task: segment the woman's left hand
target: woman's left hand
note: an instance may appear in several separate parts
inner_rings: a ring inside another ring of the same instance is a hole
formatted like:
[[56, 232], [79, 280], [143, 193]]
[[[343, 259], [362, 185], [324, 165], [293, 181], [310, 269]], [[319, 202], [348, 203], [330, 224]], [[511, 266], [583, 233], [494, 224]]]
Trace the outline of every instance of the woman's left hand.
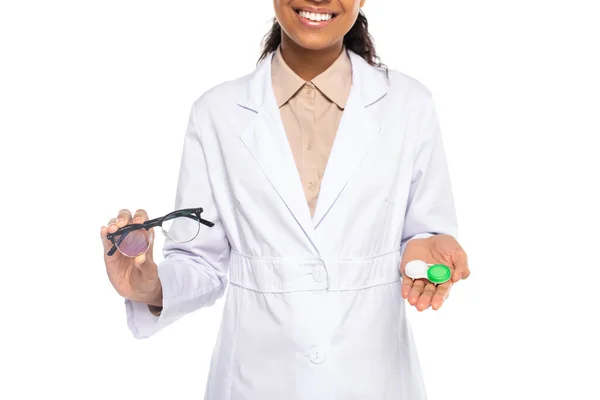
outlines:
[[[440, 308], [449, 295], [452, 285], [462, 279], [466, 279], [470, 274], [466, 253], [453, 236], [440, 234], [427, 238], [410, 240], [404, 251], [400, 267], [402, 278], [402, 297], [408, 300], [411, 305], [416, 306], [417, 310], [422, 311], [430, 306], [435, 310]], [[452, 272], [451, 280], [443, 284], [436, 285], [425, 279], [414, 280], [405, 275], [405, 265], [411, 260], [421, 260], [430, 264], [443, 264], [448, 266]]]

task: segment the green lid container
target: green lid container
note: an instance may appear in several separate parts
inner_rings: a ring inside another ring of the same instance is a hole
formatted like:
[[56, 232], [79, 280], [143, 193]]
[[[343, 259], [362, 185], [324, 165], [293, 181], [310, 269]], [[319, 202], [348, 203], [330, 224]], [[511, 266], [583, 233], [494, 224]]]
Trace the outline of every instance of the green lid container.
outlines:
[[434, 264], [428, 268], [427, 273], [428, 279], [432, 282], [437, 284], [441, 284], [449, 281], [451, 277], [451, 273], [450, 268], [442, 264]]

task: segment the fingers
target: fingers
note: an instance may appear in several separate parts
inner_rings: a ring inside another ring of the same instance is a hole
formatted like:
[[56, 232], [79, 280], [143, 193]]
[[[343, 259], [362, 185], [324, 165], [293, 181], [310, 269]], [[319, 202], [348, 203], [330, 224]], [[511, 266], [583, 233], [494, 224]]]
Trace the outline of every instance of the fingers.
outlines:
[[118, 212], [117, 217], [113, 217], [108, 221], [107, 226], [102, 226], [100, 230], [100, 235], [103, 241], [105, 247], [112, 247], [112, 243], [107, 239], [107, 234], [116, 232], [119, 228], [131, 223], [131, 214], [128, 209], [123, 209]]
[[108, 241], [107, 235], [108, 233], [108, 229], [106, 226], [102, 226], [100, 232], [100, 234], [103, 244], [105, 250], [109, 250], [107, 249], [112, 246], [112, 244], [109, 239]]
[[419, 297], [417, 301], [416, 306], [417, 310], [422, 311], [426, 309], [430, 306], [432, 299], [436, 291], [436, 287], [434, 283], [429, 282], [425, 284], [422, 294]]
[[[132, 217], [130, 211], [126, 209], [121, 209], [118, 213], [117, 217], [110, 219], [107, 224], [106, 231], [109, 233], [113, 233], [119, 228], [131, 223], [132, 221]], [[101, 229], [101, 236], [105, 236], [104, 229]], [[101, 227], [104, 228], [106, 227]]]
[[470, 274], [470, 270], [468, 265], [468, 261], [466, 252], [461, 248], [452, 253], [452, 263], [454, 267], [454, 271], [452, 275], [451, 281], [454, 283], [462, 279], [467, 279]]
[[401, 292], [403, 299], [407, 299], [410, 292], [412, 288], [413, 284], [414, 281], [410, 278], [403, 274], [402, 281]]
[[414, 280], [410, 278], [405, 274], [404, 270], [404, 266], [401, 266], [400, 270], [402, 279], [401, 280], [402, 283], [401, 288], [401, 294], [404, 299], [407, 299], [410, 291], [413, 285]]
[[425, 288], [425, 281], [422, 279], [419, 279], [415, 280], [410, 291], [408, 295], [408, 301], [412, 306], [416, 305], [419, 298], [423, 292]]
[[431, 301], [431, 305], [432, 309], [437, 310], [440, 308], [448, 297], [452, 286], [452, 282], [448, 282], [441, 285], [438, 285]]
[[114, 233], [117, 229], [116, 224], [115, 226], [116, 220], [116, 218], [112, 218], [108, 221], [107, 225], [109, 226], [102, 226], [100, 230], [100, 234], [102, 241], [105, 254], [113, 245], [113, 244], [107, 237], [108, 233]]
[[[453, 283], [450, 281], [440, 285], [436, 285], [424, 279], [412, 280], [406, 278], [402, 284], [402, 292], [404, 298], [408, 298], [408, 302], [412, 305], [416, 307], [418, 311], [423, 311], [431, 306], [434, 310], [438, 310], [448, 298]], [[408, 291], [407, 296], [405, 296], [405, 291]]]
[[142, 209], [138, 209], [135, 213], [133, 217], [133, 223], [142, 223], [148, 220], [148, 215], [146, 211]]
[[131, 223], [132, 217], [130, 211], [126, 209], [121, 209], [123, 210], [120, 210], [117, 217], [117, 221], [119, 222], [119, 227], [121, 227]]

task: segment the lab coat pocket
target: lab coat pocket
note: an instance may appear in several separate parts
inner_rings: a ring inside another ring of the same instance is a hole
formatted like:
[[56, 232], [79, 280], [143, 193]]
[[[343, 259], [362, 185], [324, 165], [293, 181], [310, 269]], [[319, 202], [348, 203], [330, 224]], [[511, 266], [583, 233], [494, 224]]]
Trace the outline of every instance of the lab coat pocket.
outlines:
[[232, 360], [232, 368], [231, 373], [232, 385], [231, 389], [232, 399], [291, 399], [290, 394], [296, 385], [297, 361], [296, 344], [292, 333], [285, 329], [293, 324], [289, 320], [291, 313], [289, 295], [276, 293], [267, 293], [246, 289], [238, 289], [244, 292], [245, 301], [241, 304], [239, 330], [237, 335], [235, 355]]

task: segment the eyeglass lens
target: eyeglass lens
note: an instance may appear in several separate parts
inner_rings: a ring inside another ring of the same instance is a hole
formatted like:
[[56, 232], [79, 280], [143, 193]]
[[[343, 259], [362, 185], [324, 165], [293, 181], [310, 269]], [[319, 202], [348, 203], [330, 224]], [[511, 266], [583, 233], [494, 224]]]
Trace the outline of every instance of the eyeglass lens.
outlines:
[[190, 213], [188, 216], [166, 216], [162, 223], [162, 228], [164, 233], [167, 238], [175, 242], [182, 243], [188, 242], [196, 238], [200, 230], [200, 223], [195, 215]]
[[146, 252], [149, 248], [151, 239], [150, 236], [150, 232], [145, 229], [138, 229], [133, 231], [128, 232], [121, 236], [117, 238], [116, 243], [118, 250], [123, 254], [129, 257], [136, 257]]

